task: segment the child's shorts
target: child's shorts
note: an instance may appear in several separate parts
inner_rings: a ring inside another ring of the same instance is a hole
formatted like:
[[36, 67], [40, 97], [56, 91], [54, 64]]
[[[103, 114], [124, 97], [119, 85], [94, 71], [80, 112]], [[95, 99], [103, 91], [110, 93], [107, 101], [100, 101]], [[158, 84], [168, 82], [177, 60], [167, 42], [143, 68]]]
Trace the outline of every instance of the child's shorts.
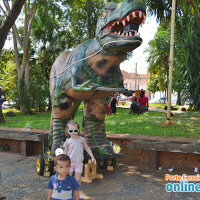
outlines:
[[70, 172], [75, 172], [73, 171], [78, 172], [82, 173], [83, 171], [83, 163], [82, 162], [80, 163], [75, 163], [71, 162], [71, 165], [69, 173]]

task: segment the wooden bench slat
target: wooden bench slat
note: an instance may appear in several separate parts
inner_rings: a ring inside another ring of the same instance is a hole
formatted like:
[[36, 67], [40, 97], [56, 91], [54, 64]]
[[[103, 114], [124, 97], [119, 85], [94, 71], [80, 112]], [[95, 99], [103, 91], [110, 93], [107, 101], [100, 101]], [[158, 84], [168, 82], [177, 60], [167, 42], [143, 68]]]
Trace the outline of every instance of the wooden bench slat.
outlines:
[[25, 132], [19, 131], [20, 132], [16, 131], [10, 131], [0, 130], [0, 139], [6, 139], [19, 140], [36, 141], [41, 141], [48, 138], [48, 133], [39, 133], [27, 132], [29, 131]]
[[167, 141], [155, 141], [137, 140], [133, 140], [135, 141], [131, 141], [128, 145], [128, 148], [133, 149], [149, 150], [156, 151], [176, 152], [183, 153], [187, 153], [200, 154], [200, 143], [196, 142], [192, 143], [184, 143], [186, 144], [180, 143], [175, 143]]

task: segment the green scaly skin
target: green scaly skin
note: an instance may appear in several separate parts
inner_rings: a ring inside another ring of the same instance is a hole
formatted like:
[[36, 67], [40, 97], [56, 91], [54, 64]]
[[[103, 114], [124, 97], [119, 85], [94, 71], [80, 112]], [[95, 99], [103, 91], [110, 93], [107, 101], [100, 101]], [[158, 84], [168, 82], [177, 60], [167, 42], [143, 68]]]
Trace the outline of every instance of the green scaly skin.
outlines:
[[[50, 77], [50, 88], [53, 114], [52, 123], [53, 123], [54, 118], [66, 121], [73, 119], [81, 102], [84, 101], [88, 113], [84, 113], [84, 116], [86, 124], [85, 133], [92, 135], [94, 145], [99, 145], [108, 144], [105, 132], [105, 122], [104, 124], [106, 110], [111, 92], [107, 92], [107, 89], [112, 88], [125, 89], [123, 85], [123, 78], [120, 70], [119, 65], [123, 60], [128, 52], [132, 51], [141, 45], [142, 39], [137, 35], [136, 31], [140, 24], [145, 20], [146, 8], [143, 0], [125, 0], [119, 4], [111, 2], [107, 4], [97, 24], [96, 33], [94, 39], [87, 40], [79, 45], [71, 52], [64, 52], [57, 58], [52, 67]], [[61, 140], [60, 142], [57, 137], [53, 142], [52, 147], [60, 146]], [[102, 134], [102, 142], [97, 141], [96, 136], [98, 131], [98, 137]], [[60, 137], [63, 137], [63, 130], [58, 129]], [[104, 92], [98, 90], [98, 87], [105, 88]], [[52, 152], [56, 149], [52, 148]], [[94, 98], [97, 101], [93, 102]]]

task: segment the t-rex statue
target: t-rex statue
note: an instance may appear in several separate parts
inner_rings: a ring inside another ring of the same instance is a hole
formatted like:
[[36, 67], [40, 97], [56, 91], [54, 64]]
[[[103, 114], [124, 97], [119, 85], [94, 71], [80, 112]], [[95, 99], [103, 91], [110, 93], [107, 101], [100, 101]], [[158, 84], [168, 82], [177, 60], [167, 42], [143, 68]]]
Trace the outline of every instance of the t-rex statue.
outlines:
[[127, 52], [129, 52], [140, 46], [142, 40], [138, 31], [139, 25], [145, 22], [146, 8], [143, 0], [125, 0], [118, 4], [112, 2], [108, 3], [104, 9], [102, 16], [98, 20], [95, 37], [80, 44], [73, 50], [63, 52], [55, 61], [52, 67], [50, 75], [50, 90], [52, 105], [52, 116], [51, 118], [53, 134], [50, 132], [49, 138], [53, 138], [51, 149], [52, 154], [54, 154], [55, 149], [61, 146], [65, 139], [64, 128], [67, 122], [75, 117], [78, 108], [82, 101], [84, 101], [84, 133], [89, 146], [99, 146], [110, 143], [109, 142], [106, 137], [105, 130], [105, 116], [110, 95], [115, 91], [121, 91], [125, 90], [123, 83], [123, 78], [119, 66], [121, 62], [125, 59]]

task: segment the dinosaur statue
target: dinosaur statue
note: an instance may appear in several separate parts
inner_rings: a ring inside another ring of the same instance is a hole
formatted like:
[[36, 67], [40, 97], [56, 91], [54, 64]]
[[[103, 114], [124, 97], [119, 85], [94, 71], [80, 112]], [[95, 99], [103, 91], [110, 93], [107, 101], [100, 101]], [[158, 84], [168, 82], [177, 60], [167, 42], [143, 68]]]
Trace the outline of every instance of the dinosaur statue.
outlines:
[[108, 3], [104, 9], [102, 16], [98, 20], [95, 37], [80, 44], [73, 50], [63, 52], [55, 61], [52, 67], [50, 75], [50, 90], [52, 105], [52, 113], [51, 122], [53, 133], [48, 137], [53, 139], [51, 149], [52, 154], [54, 153], [55, 149], [61, 145], [65, 139], [64, 129], [67, 122], [75, 117], [78, 108], [82, 101], [84, 101], [84, 132], [86, 140], [90, 146], [99, 146], [109, 144], [105, 132], [105, 116], [110, 95], [115, 91], [124, 91], [123, 78], [119, 66], [121, 62], [125, 59], [127, 52], [133, 51], [135, 48], [139, 47], [142, 42], [138, 29], [140, 24], [144, 23], [146, 14], [146, 8], [143, 0], [125, 0], [118, 4], [112, 2]]

